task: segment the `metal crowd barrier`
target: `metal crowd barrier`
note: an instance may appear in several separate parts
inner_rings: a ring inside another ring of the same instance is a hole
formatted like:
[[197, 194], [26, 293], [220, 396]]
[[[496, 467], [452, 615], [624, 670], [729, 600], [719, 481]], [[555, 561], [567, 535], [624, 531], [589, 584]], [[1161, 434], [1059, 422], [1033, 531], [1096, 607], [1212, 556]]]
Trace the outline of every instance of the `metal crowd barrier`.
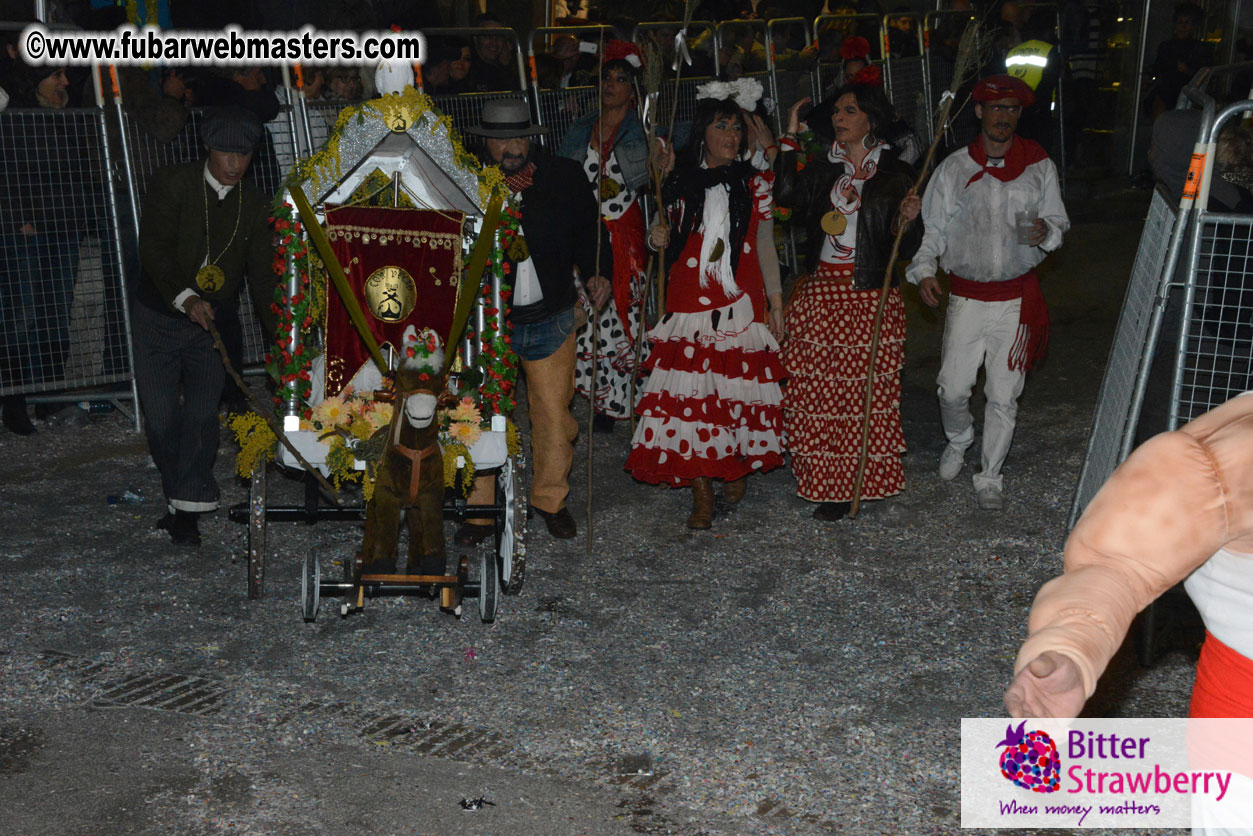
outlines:
[[[1196, 147], [1205, 164], [1198, 182], [1188, 184], [1177, 208], [1160, 187], [1154, 194], [1106, 369], [1069, 520], [1071, 528], [1099, 488], [1134, 446], [1155, 357], [1169, 364], [1170, 388], [1165, 429], [1174, 429], [1253, 386], [1253, 226], [1253, 216], [1211, 212], [1206, 204], [1213, 175], [1214, 144], [1224, 123], [1253, 110], [1253, 101], [1238, 102], [1218, 113], [1216, 102], [1201, 87], [1189, 86], [1183, 97], [1202, 111]], [[1171, 355], [1157, 351], [1164, 329], [1177, 334]], [[1245, 63], [1223, 69], [1232, 70], [1253, 66]]]
[[[130, 328], [123, 278], [123, 263], [114, 190], [113, 163], [103, 108], [29, 109], [12, 108], [0, 113], [0, 215], [4, 220], [0, 241], [0, 395], [50, 393], [123, 384], [131, 379]], [[79, 400], [82, 396], [62, 396], [40, 400]], [[114, 390], [109, 398], [123, 397]]]
[[1183, 323], [1175, 353], [1175, 367], [1168, 428], [1174, 429], [1253, 386], [1253, 216], [1210, 211], [1205, 202], [1213, 176], [1215, 149], [1223, 125], [1253, 111], [1253, 100], [1231, 104], [1205, 123], [1200, 138], [1208, 149], [1195, 218], [1192, 225], [1188, 265], [1183, 290]]
[[[816, 17], [813, 24], [813, 34], [816, 41], [822, 46], [825, 37], [838, 37], [839, 41], [851, 35], [858, 35], [867, 39], [871, 46], [870, 63], [883, 67], [882, 52], [877, 59], [874, 54], [875, 46], [882, 50], [881, 18], [876, 14], [858, 14], [848, 15], [824, 14]], [[814, 102], [827, 94], [843, 81], [842, 73], [843, 59], [834, 61], [819, 61], [816, 66], [814, 88], [818, 92]]]
[[598, 45], [606, 43], [613, 37], [612, 27], [591, 25], [563, 27], [539, 27], [532, 31], [527, 44], [527, 50], [533, 106], [537, 124], [546, 126], [550, 132], [540, 139], [554, 152], [565, 133], [577, 118], [598, 107], [598, 85], [549, 88], [541, 87], [537, 67], [537, 42], [544, 42], [543, 48], [551, 48], [552, 37], [564, 35], [575, 37], [582, 35], [593, 35]]
[[[885, 90], [898, 115], [918, 135], [925, 147], [933, 138], [932, 111], [928, 94], [927, 67], [922, 15], [910, 13], [895, 13], [883, 16], [881, 27], [881, 47], [884, 59]], [[912, 21], [912, 32], [918, 55], [893, 57], [890, 50], [889, 21], [905, 18]]]

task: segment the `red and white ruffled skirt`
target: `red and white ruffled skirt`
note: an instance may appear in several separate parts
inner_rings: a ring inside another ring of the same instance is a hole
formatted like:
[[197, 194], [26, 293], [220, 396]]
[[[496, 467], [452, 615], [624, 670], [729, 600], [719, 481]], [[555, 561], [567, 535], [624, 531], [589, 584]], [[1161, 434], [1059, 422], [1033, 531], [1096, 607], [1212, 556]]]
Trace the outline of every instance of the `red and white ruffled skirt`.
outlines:
[[651, 371], [637, 410], [640, 415], [625, 468], [638, 480], [682, 487], [698, 476], [734, 480], [752, 472], [763, 472], [782, 465], [782, 395], [779, 383], [785, 375], [778, 354], [779, 346], [764, 324], [755, 321], [750, 296], [743, 294], [729, 304], [714, 310], [670, 313], [648, 334], [653, 347], [647, 366]]

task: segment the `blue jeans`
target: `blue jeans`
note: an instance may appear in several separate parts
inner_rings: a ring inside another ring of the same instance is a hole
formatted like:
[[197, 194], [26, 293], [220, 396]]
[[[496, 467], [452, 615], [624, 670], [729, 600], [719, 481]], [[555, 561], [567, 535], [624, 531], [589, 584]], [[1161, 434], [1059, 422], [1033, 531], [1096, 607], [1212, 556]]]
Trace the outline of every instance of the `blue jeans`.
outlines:
[[531, 362], [542, 360], [554, 354], [574, 331], [574, 312], [572, 308], [547, 319], [532, 323], [514, 324], [512, 338], [512, 347], [521, 360]]

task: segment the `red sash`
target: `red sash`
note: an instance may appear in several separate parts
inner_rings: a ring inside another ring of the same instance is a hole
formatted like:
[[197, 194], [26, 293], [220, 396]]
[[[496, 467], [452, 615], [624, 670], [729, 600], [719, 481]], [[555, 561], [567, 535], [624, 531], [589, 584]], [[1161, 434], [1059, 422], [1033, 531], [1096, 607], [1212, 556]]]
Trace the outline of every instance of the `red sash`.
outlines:
[[1198, 662], [1189, 715], [1194, 718], [1235, 717], [1247, 718], [1253, 716], [1253, 661], [1224, 644], [1207, 631]]
[[1005, 301], [1018, 298], [1022, 299], [1018, 331], [1008, 356], [1008, 366], [1011, 371], [1029, 371], [1046, 352], [1049, 333], [1049, 319], [1047, 306], [1041, 291], [1037, 274], [1032, 270], [1007, 281], [979, 282], [967, 280], [950, 273], [951, 292], [955, 295], [980, 301]]

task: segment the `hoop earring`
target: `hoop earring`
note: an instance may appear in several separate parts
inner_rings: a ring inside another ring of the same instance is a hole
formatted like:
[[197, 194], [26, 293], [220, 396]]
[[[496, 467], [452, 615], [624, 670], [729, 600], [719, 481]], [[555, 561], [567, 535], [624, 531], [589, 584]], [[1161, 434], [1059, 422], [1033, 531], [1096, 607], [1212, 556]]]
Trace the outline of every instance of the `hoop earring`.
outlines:
[[869, 150], [875, 146], [878, 142], [878, 139], [871, 133], [869, 133], [863, 137], [862, 143], [865, 150]]

